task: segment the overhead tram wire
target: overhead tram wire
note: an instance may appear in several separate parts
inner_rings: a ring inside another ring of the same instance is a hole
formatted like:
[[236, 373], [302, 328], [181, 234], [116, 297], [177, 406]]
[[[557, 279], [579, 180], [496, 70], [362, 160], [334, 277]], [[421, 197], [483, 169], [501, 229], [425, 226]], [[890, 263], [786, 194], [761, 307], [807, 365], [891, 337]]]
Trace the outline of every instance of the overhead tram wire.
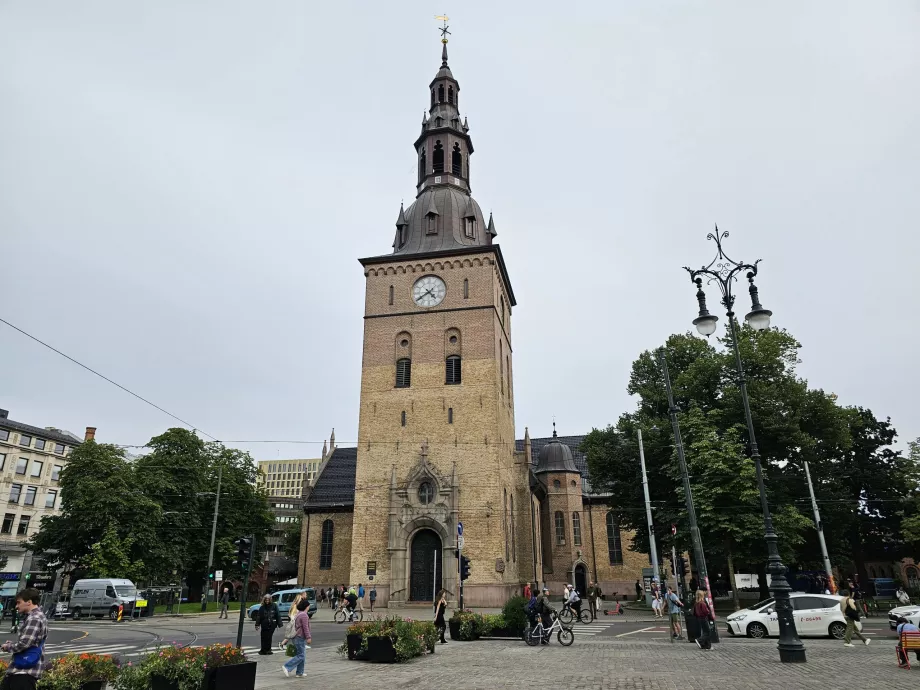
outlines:
[[0, 322], [6, 325], [59, 355], [74, 363], [138, 399], [207, 437], [219, 442], [219, 439], [205, 432], [199, 427], [188, 422], [143, 397], [77, 360], [2, 318], [0, 318]]

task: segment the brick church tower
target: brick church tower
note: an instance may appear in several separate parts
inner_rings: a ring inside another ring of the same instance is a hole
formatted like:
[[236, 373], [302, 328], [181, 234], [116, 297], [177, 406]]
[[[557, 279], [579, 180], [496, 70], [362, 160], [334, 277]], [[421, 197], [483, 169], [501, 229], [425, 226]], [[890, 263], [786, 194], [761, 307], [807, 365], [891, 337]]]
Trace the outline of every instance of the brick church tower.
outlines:
[[477, 202], [471, 197], [470, 164], [473, 146], [466, 120], [458, 113], [460, 86], [450, 70], [444, 39], [441, 65], [429, 87], [430, 107], [414, 145], [418, 167], [417, 194], [413, 204], [399, 209], [392, 253], [361, 259], [366, 279], [363, 356], [351, 553], [350, 583], [373, 581], [381, 600], [395, 603], [431, 601], [442, 586], [455, 601], [458, 593], [458, 564], [455, 554], [458, 521], [464, 523], [464, 555], [472, 559], [471, 578], [464, 583], [464, 600], [471, 605], [500, 605], [519, 587], [520, 579], [515, 549], [516, 529], [529, 541], [529, 524], [515, 525], [515, 497], [528, 482], [528, 470], [515, 463], [511, 330], [511, 309], [516, 304], [491, 216], [487, 223]]

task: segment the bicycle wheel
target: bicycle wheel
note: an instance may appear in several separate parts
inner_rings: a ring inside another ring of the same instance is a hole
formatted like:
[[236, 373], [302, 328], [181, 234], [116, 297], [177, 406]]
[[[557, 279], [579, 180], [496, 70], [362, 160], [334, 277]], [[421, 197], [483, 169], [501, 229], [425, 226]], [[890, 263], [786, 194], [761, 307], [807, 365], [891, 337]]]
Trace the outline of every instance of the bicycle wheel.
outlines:
[[357, 622], [361, 622], [363, 619], [363, 611], [358, 609], [355, 613], [357, 620]]
[[583, 624], [589, 624], [594, 621], [594, 617], [590, 610], [584, 609], [580, 612], [579, 619]]
[[560, 621], [565, 624], [572, 624], [574, 617], [572, 609], [565, 608], [557, 615]]
[[347, 616], [344, 610], [339, 609], [335, 612], [334, 617], [334, 621], [340, 624], [345, 622]]
[[537, 646], [542, 638], [543, 629], [541, 624], [537, 624], [537, 626], [531, 629], [528, 629], [528, 633], [526, 639], [527, 644], [530, 646]]
[[566, 627], [562, 627], [557, 634], [557, 639], [560, 644], [564, 646], [570, 646], [574, 641], [574, 634], [572, 630]]

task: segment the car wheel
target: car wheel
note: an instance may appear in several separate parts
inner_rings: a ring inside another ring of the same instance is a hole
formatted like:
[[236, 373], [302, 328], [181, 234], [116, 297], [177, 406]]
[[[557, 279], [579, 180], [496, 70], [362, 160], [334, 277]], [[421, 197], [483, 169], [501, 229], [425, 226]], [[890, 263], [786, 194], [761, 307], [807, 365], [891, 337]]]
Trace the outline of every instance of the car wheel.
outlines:
[[839, 640], [844, 638], [846, 630], [846, 624], [838, 621], [834, 621], [836, 622], [831, 623], [828, 630], [829, 636], [835, 639]]
[[117, 622], [118, 618], [118, 609], [113, 607], [110, 611], [109, 613], [109, 617], [113, 622]]
[[75, 620], [80, 620], [81, 618], [82, 613], [81, 609], [78, 607], [73, 609], [72, 614], [72, 619]]
[[747, 629], [747, 635], [752, 638], [759, 639], [767, 637], [768, 632], [765, 626], [758, 622], [752, 622]]

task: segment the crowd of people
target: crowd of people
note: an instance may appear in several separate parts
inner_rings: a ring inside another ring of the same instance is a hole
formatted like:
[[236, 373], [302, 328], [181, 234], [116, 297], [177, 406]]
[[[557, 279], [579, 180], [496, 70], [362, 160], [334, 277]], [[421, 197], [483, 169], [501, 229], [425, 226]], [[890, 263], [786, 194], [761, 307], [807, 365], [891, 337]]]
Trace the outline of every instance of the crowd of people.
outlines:
[[[317, 604], [318, 608], [325, 606], [334, 610], [344, 602], [350, 613], [356, 610], [363, 611], [366, 596], [369, 603], [369, 611], [373, 612], [377, 597], [377, 592], [374, 584], [370, 585], [370, 589], [366, 590], [362, 582], [357, 585], [349, 587], [345, 585], [321, 588], [317, 592]], [[355, 601], [350, 601], [353, 596]]]

